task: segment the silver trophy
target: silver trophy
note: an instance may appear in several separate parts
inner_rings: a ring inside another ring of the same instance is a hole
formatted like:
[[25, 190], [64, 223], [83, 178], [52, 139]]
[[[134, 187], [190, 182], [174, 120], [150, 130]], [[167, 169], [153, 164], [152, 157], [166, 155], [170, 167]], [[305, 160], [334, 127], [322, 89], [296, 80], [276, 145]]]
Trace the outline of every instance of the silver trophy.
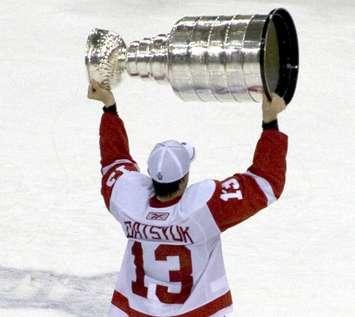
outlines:
[[241, 102], [250, 101], [261, 102], [264, 92], [269, 99], [274, 92], [285, 98], [286, 104], [290, 102], [295, 92], [299, 66], [297, 33], [291, 15], [284, 9], [275, 9], [267, 15], [201, 16], [184, 17], [175, 24], [170, 33], [144, 39], [140, 41], [134, 41], [127, 46], [121, 37], [116, 33], [95, 28], [88, 36], [86, 61], [89, 77], [98, 81], [108, 88], [112, 88], [120, 82], [122, 73], [126, 71], [129, 75], [144, 78], [151, 78], [161, 82], [168, 82], [179, 97], [185, 101], [202, 101]]

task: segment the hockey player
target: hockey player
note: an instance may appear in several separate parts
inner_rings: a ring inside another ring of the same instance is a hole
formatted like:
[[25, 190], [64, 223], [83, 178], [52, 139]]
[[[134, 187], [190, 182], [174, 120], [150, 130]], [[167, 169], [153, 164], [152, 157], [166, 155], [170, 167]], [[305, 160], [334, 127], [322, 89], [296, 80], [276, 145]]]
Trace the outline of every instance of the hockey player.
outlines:
[[128, 240], [117, 283], [113, 295], [109, 317], [128, 316], [141, 317], [158, 316], [181, 317], [212, 316], [216, 317], [225, 316], [232, 312], [232, 299], [226, 276], [221, 249], [221, 232], [245, 220], [280, 197], [285, 181], [287, 142], [287, 136], [278, 130], [277, 114], [285, 108], [285, 101], [275, 94], [270, 103], [265, 97], [262, 105], [263, 115], [263, 131], [257, 144], [252, 165], [245, 173], [237, 173], [221, 181], [207, 180], [188, 186], [189, 166], [194, 157], [194, 147], [172, 140], [165, 141], [157, 144], [152, 151], [148, 160], [148, 177], [140, 172], [129, 151], [128, 138], [122, 120], [117, 113], [116, 103], [112, 92], [104, 89], [96, 82], [91, 82], [88, 92], [88, 98], [98, 100], [104, 103], [100, 129], [100, 143], [102, 171], [102, 193], [106, 206], [114, 217], [119, 221]]

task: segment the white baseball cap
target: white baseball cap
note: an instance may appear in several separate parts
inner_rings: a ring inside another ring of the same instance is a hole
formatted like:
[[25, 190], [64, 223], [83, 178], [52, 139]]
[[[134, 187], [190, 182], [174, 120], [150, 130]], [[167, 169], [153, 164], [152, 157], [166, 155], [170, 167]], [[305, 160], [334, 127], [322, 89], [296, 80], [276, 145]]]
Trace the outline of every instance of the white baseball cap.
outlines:
[[184, 177], [189, 171], [191, 161], [195, 158], [195, 148], [191, 145], [185, 142], [180, 142], [173, 140], [167, 140], [156, 145], [153, 149], [148, 159], [148, 172], [152, 179], [160, 183], [169, 183], [174, 182]]

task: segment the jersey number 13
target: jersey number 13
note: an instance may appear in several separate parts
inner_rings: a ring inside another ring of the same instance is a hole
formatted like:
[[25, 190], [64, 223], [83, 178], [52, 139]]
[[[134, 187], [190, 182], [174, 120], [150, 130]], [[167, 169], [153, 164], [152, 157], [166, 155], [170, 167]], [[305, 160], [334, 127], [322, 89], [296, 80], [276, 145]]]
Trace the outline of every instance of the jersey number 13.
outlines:
[[[173, 271], [169, 271], [170, 282], [181, 282], [181, 291], [178, 293], [172, 293], [168, 291], [168, 287], [160, 285], [156, 285], [156, 295], [162, 303], [171, 304], [181, 304], [185, 302], [189, 296], [191, 292], [193, 284], [191, 252], [187, 247], [179, 245], [167, 245], [161, 244], [155, 250], [155, 261], [167, 261], [167, 256], [172, 256], [179, 257], [180, 269]], [[144, 275], [145, 277], [144, 266], [143, 249], [141, 243], [136, 241], [132, 247], [132, 253], [134, 257], [134, 263], [136, 267], [136, 281], [131, 282], [133, 293], [142, 297], [147, 298], [148, 289], [144, 284]]]

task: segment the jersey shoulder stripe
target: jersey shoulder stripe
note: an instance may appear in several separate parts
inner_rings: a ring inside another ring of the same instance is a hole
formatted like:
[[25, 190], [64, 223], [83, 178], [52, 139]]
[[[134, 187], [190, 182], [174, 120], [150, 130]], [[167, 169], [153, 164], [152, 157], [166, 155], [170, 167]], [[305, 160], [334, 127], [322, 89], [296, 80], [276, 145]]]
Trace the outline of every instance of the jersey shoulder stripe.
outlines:
[[248, 170], [245, 174], [250, 176], [255, 180], [259, 187], [266, 197], [267, 199], [267, 205], [269, 205], [276, 201], [277, 199], [273, 191], [271, 184], [264, 178], [253, 173], [249, 171]]

